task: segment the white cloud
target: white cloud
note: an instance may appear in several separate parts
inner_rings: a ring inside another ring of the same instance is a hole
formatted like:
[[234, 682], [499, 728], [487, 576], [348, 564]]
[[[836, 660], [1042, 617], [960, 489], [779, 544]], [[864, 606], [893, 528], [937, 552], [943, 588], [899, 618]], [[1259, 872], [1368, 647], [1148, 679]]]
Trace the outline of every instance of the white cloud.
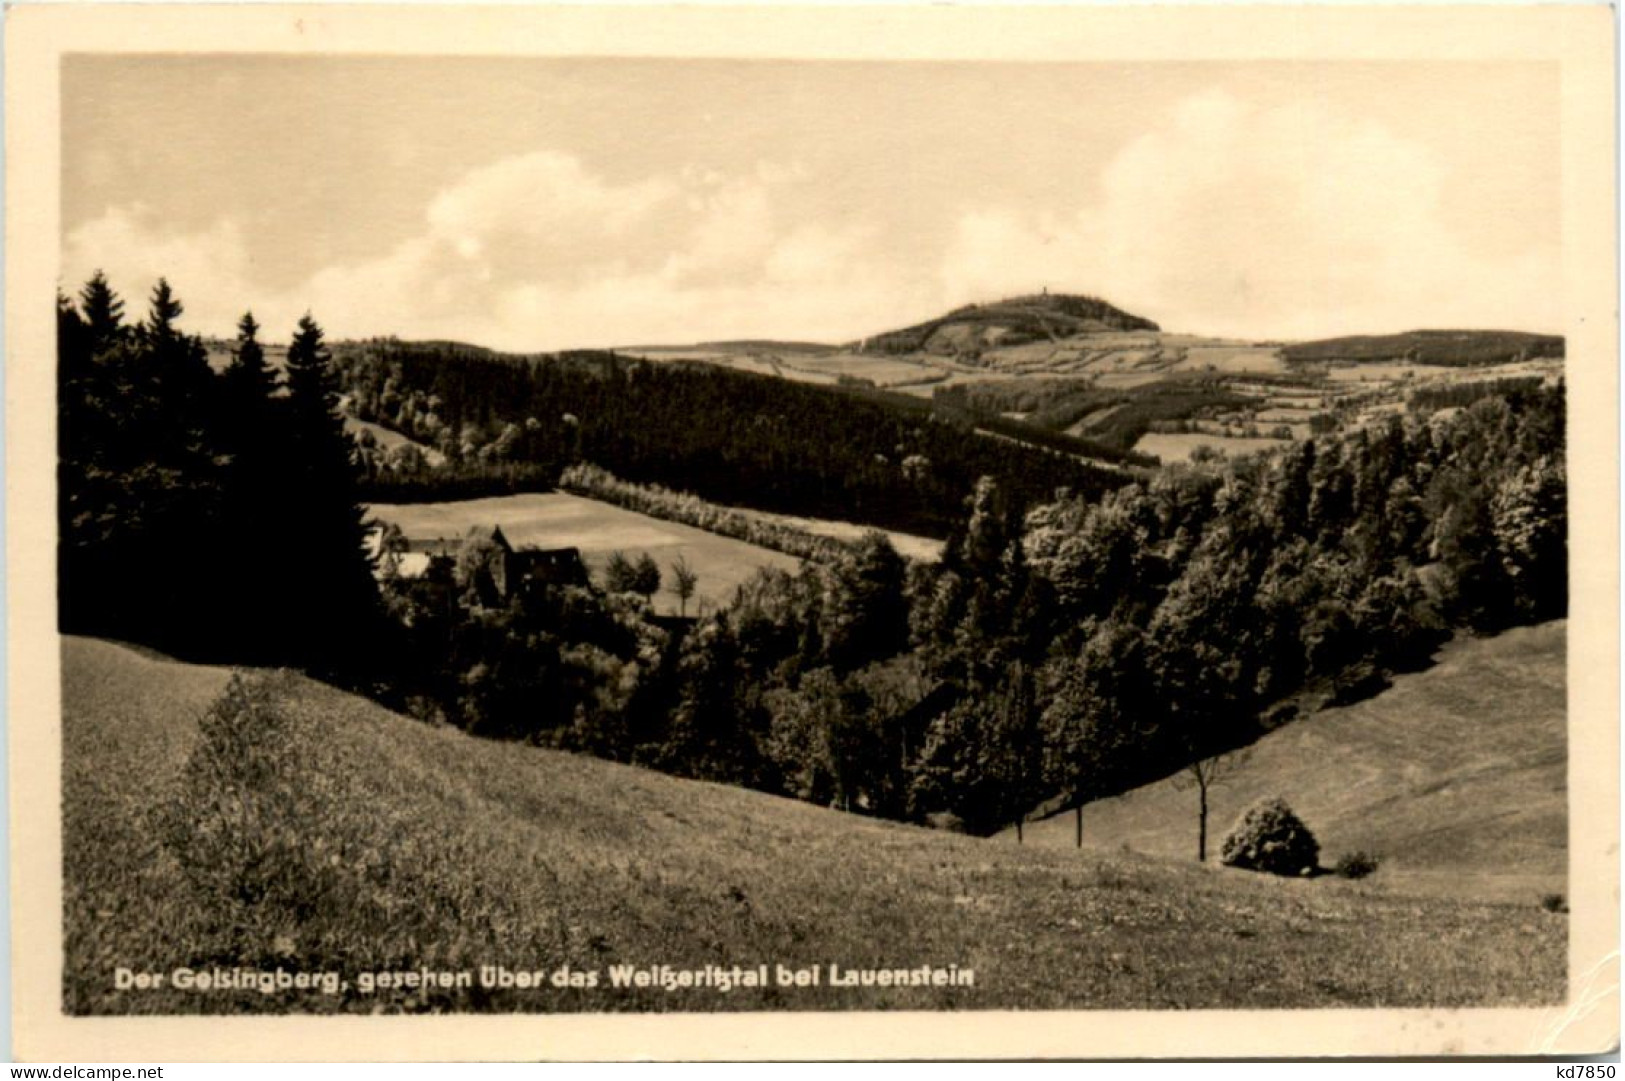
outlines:
[[588, 173], [576, 158], [555, 152], [543, 151], [506, 159], [472, 171], [433, 199], [426, 214], [431, 236], [448, 241], [460, 255], [471, 259], [485, 252], [493, 242], [515, 243], [540, 263], [602, 259], [602, 242], [623, 240], [645, 225], [681, 193], [676, 184], [659, 178], [626, 185], [610, 185]]
[[253, 297], [251, 260], [241, 229], [232, 221], [224, 218], [205, 231], [189, 234], [169, 234], [144, 206], [114, 208], [68, 235], [63, 254], [61, 287], [71, 295], [99, 268], [125, 299], [126, 318], [135, 321], [144, 317], [148, 292], [161, 276], [168, 280], [186, 307], [185, 320], [189, 326], [231, 327]]
[[1088, 203], [1046, 211], [994, 203], [946, 209], [937, 238], [915, 226], [906, 244], [897, 225], [851, 205], [832, 218], [828, 193], [803, 163], [757, 162], [732, 175], [702, 163], [630, 180], [610, 177], [563, 153], [542, 150], [474, 168], [429, 199], [411, 233], [371, 259], [326, 267], [293, 288], [271, 289], [260, 283], [241, 229], [227, 218], [196, 234], [173, 235], [140, 207], [113, 209], [66, 238], [64, 283], [77, 283], [102, 266], [135, 307], [155, 277], [166, 274], [187, 304], [189, 327], [225, 335], [246, 306], [280, 337], [307, 308], [336, 336], [455, 337], [501, 348], [532, 349], [754, 336], [836, 339], [859, 336], [965, 302], [1038, 289], [1091, 292], [1176, 330], [1279, 337], [1428, 325], [1558, 327], [1556, 250], [1547, 248], [1496, 261], [1469, 257], [1440, 214], [1448, 177], [1426, 148], [1313, 104], [1265, 110], [1214, 92], [1191, 98], [1103, 163]]
[[206, 333], [228, 335], [239, 313], [250, 305], [275, 336], [308, 309], [336, 336], [453, 337], [518, 349], [678, 340], [737, 334], [824, 335], [870, 309], [887, 288], [864, 251], [861, 230], [790, 221], [775, 201], [775, 189], [804, 179], [804, 170], [765, 163], [739, 178], [700, 168], [624, 184], [610, 184], [567, 156], [540, 152], [471, 171], [431, 199], [416, 233], [372, 259], [324, 268], [293, 288], [273, 290], [257, 283], [241, 229], [227, 220], [197, 234], [175, 235], [140, 207], [113, 210], [72, 233], [65, 247], [65, 282], [77, 283], [101, 266], [138, 309], [140, 293], [165, 274], [188, 305], [186, 325]]
[[1047, 218], [995, 206], [966, 213], [959, 222], [941, 272], [948, 293], [990, 295], [1038, 286], [1089, 291], [1178, 329], [1211, 333], [1286, 337], [1361, 330], [1398, 330], [1396, 312], [1410, 325], [1559, 326], [1557, 252], [1549, 248], [1498, 261], [1474, 258], [1442, 222], [1442, 171], [1424, 147], [1310, 104], [1262, 111], [1223, 94], [1209, 93], [1184, 101], [1167, 124], [1131, 142], [1102, 170], [1099, 199], [1069, 215]]
[[689, 340], [725, 336], [831, 336], [845, 327], [883, 325], [891, 318], [899, 283], [886, 279], [872, 229], [797, 220], [781, 205], [780, 189], [806, 180], [805, 167], [764, 162], [738, 177], [697, 166], [628, 183], [610, 183], [567, 155], [544, 152], [508, 159], [469, 172], [431, 199], [416, 233], [373, 259], [324, 268], [296, 287], [278, 291], [256, 286], [240, 229], [226, 221], [199, 235], [167, 236], [158, 221], [138, 210], [116, 210], [75, 232], [66, 246], [70, 280], [82, 280], [98, 265], [106, 268], [116, 287], [130, 289], [166, 273], [188, 304], [188, 327], [224, 335], [249, 303], [274, 334], [309, 309], [335, 337], [382, 335], [461, 338], [501, 348], [529, 349]]

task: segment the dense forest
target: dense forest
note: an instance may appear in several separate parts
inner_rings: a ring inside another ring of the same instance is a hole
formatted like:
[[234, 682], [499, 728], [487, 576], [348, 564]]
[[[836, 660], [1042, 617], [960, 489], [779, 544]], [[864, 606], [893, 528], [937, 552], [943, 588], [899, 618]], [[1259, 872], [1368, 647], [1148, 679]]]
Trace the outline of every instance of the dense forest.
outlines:
[[1107, 796], [1236, 746], [1319, 702], [1352, 700], [1380, 687], [1388, 673], [1424, 667], [1436, 647], [1457, 628], [1484, 633], [1565, 613], [1567, 559], [1561, 387], [1492, 397], [1437, 423], [1398, 420], [1353, 434], [1298, 443], [1276, 456], [1210, 470], [1175, 468], [1097, 499], [1069, 495], [1020, 515], [991, 479], [980, 483], [942, 563], [898, 568], [876, 537], [843, 568], [807, 567], [799, 576], [765, 572], [685, 643], [683, 670], [706, 672], [680, 731], [667, 731], [662, 767], [908, 819], [946, 812], [975, 833], [1007, 826], [1041, 802]]
[[1288, 344], [1281, 349], [1287, 361], [1303, 363], [1352, 363], [1394, 361], [1457, 367], [1481, 366], [1533, 359], [1564, 356], [1565, 342], [1561, 336], [1502, 331], [1421, 330], [1391, 335], [1361, 335]]
[[[1568, 606], [1564, 388], [1507, 384], [1461, 407], [1294, 443], [1271, 455], [1068, 488], [1066, 459], [1039, 451], [1015, 480], [999, 442], [904, 424], [860, 397], [808, 392], [788, 411], [782, 384], [602, 358], [444, 361], [376, 345], [349, 354], [345, 384], [366, 413], [433, 441], [451, 461], [508, 438], [535, 467], [605, 459], [663, 477], [693, 466], [682, 487], [762, 494], [798, 478], [845, 517], [840, 485], [851, 482], [877, 500], [903, 477], [935, 495], [948, 540], [940, 563], [909, 563], [878, 533], [819, 552], [796, 572], [762, 570], [728, 605], [698, 620], [656, 618], [632, 575], [624, 582], [540, 581], [495, 591], [479, 544], [433, 561], [425, 577], [404, 578], [366, 555], [359, 499], [366, 469], [341, 424], [335, 362], [308, 316], [294, 332], [285, 375], [266, 368], [253, 319], [245, 315], [230, 367], [212, 373], [199, 342], [178, 330], [181, 304], [161, 281], [141, 322], [125, 323], [121, 303], [100, 277], [58, 305], [61, 430], [61, 628], [143, 642], [187, 658], [302, 666], [426, 720], [486, 736], [545, 744], [874, 814], [992, 832], [1045, 803], [1097, 799], [1235, 747], [1316, 704], [1370, 694], [1390, 673], [1423, 666], [1445, 637], [1558, 617]], [[921, 483], [899, 467], [914, 454], [931, 460]], [[871, 448], [895, 439], [883, 470]]]
[[383, 424], [443, 453], [445, 466], [427, 470], [409, 449], [369, 478], [368, 493], [375, 501], [419, 501], [513, 491], [518, 483], [549, 484], [570, 464], [589, 461], [627, 480], [688, 491], [714, 502], [811, 517], [835, 518], [937, 537], [945, 535], [980, 475], [997, 476], [1018, 500], [1039, 501], [1060, 487], [1095, 494], [1125, 482], [1122, 472], [1065, 453], [977, 432], [975, 422], [861, 388], [819, 387], [701, 364], [645, 362], [599, 353], [516, 359], [432, 345], [379, 341], [336, 352], [335, 367], [356, 417]]

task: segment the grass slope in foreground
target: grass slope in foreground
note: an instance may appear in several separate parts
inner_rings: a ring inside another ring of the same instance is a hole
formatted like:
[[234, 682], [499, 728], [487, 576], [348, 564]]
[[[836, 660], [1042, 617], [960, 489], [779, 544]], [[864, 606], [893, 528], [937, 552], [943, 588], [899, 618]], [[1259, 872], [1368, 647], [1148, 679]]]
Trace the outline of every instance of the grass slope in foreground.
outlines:
[[[1210, 791], [1209, 858], [1216, 858], [1226, 832], [1249, 804], [1263, 796], [1281, 794], [1318, 837], [1323, 866], [1356, 849], [1379, 855], [1383, 864], [1370, 883], [1470, 897], [1493, 895], [1536, 902], [1545, 892], [1565, 892], [1567, 860], [1565, 622], [1560, 620], [1483, 639], [1459, 639], [1444, 647], [1430, 670], [1400, 676], [1381, 694], [1349, 707], [1328, 709], [1279, 729], [1260, 740], [1226, 780]], [[1084, 844], [1189, 860], [1195, 858], [1197, 794], [1178, 776], [1084, 807]], [[1073, 846], [1075, 822], [1070, 812], [1026, 828], [1028, 844]]]
[[[428, 727], [297, 676], [278, 676], [278, 722], [263, 715], [212, 742], [200, 735], [199, 714], [229, 679], [223, 670], [173, 664], [104, 641], [68, 639], [64, 650], [66, 1008], [73, 1013], [434, 1010], [555, 1011], [643, 1010], [1420, 1006], [1555, 1003], [1563, 997], [1566, 918], [1526, 905], [1397, 895], [1338, 880], [1286, 881], [1140, 856], [1019, 847], [838, 814], [801, 803]], [[609, 965], [948, 966], [973, 969], [974, 988], [619, 991], [606, 987]], [[114, 990], [115, 965], [157, 972], [212, 964], [341, 971], [353, 989], [342, 994]], [[598, 988], [358, 994], [356, 974], [375, 969], [475, 969], [481, 965], [600, 973]]]

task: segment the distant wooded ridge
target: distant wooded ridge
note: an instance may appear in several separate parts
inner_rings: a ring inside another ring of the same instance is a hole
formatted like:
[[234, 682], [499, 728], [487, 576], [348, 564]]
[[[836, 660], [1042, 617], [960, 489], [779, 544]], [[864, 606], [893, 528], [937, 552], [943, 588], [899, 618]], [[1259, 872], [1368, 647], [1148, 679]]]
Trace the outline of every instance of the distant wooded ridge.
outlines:
[[[693, 342], [659, 342], [558, 350], [506, 351], [450, 339], [401, 339], [393, 335], [335, 342], [336, 354], [354, 347], [382, 343], [436, 351], [446, 356], [477, 356], [521, 362], [557, 358], [581, 359], [644, 351], [713, 351], [719, 354], [824, 354], [845, 349], [864, 354], [955, 353], [988, 345], [1007, 347], [1033, 342], [1112, 332], [1162, 332], [1160, 324], [1095, 297], [1062, 293], [1041, 293], [967, 304], [928, 320], [900, 328], [885, 330], [845, 343], [765, 338], [716, 339]], [[1487, 365], [1566, 355], [1563, 336], [1502, 329], [1413, 329], [1400, 332], [1362, 334], [1294, 340], [1271, 337], [1248, 340], [1278, 348], [1283, 358], [1294, 363], [1351, 363], [1397, 361], [1446, 366]], [[224, 340], [206, 339], [219, 346]]]
[[653, 363], [595, 352], [516, 361], [472, 350], [386, 340], [335, 347], [334, 368], [355, 417], [384, 425], [444, 454], [446, 468], [376, 471], [367, 478], [367, 498], [381, 502], [421, 501], [511, 491], [514, 476], [549, 484], [571, 462], [590, 461], [627, 480], [689, 491], [711, 501], [809, 517], [845, 520], [939, 538], [950, 531], [979, 476], [993, 476], [1022, 505], [1050, 497], [1058, 487], [1096, 495], [1131, 479], [1105, 462], [1151, 463], [1117, 448], [935, 407], [930, 402], [866, 388], [817, 386], [690, 362]]
[[1487, 365], [1539, 358], [1560, 358], [1565, 356], [1565, 339], [1559, 336], [1500, 330], [1416, 330], [1396, 334], [1351, 336], [1288, 344], [1282, 347], [1282, 355], [1291, 362], [1356, 362], [1406, 360], [1414, 363], [1447, 366]]

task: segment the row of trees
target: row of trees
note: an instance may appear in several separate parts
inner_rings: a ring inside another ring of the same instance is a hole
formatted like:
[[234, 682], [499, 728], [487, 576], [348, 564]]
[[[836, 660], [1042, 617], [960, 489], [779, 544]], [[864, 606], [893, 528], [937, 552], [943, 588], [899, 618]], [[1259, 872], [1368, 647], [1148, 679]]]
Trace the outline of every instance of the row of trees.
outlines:
[[563, 489], [665, 520], [677, 522], [795, 556], [825, 562], [833, 561], [846, 547], [840, 540], [811, 533], [781, 522], [708, 502], [690, 493], [673, 491], [657, 485], [636, 484], [619, 479], [607, 470], [589, 463], [579, 463], [564, 469], [558, 483]]

